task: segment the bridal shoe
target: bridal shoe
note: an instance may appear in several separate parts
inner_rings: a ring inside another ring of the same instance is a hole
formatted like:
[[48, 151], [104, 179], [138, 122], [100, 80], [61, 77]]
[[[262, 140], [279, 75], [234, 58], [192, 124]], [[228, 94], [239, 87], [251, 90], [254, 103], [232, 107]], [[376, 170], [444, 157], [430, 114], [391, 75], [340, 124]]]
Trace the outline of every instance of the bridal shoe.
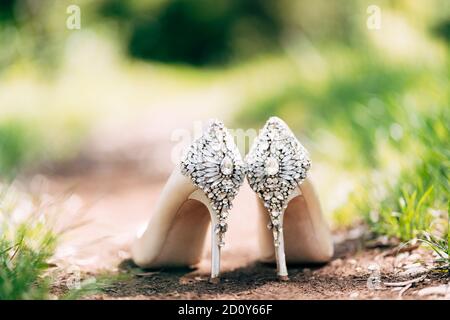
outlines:
[[333, 245], [330, 232], [323, 217], [318, 199], [309, 178], [307, 180], [307, 173], [311, 165], [307, 151], [296, 138], [286, 124], [280, 118], [272, 117], [267, 122], [253, 144], [249, 153], [246, 158], [247, 168], [247, 178], [250, 185], [259, 197], [260, 220], [259, 237], [262, 255], [261, 260], [265, 262], [271, 262], [276, 261], [279, 280], [288, 280], [287, 263], [322, 263], [330, 260], [333, 254]]
[[207, 230], [211, 220], [211, 282], [217, 283], [219, 279], [220, 265], [220, 251], [224, 243], [224, 236], [227, 229], [227, 222], [228, 212], [245, 176], [245, 165], [234, 142], [233, 138], [221, 122], [214, 120], [200, 138], [193, 142], [181, 160], [180, 167], [174, 169], [163, 190], [144, 232], [139, 234], [132, 247], [132, 258], [138, 266], [146, 268], [193, 266], [200, 261]]

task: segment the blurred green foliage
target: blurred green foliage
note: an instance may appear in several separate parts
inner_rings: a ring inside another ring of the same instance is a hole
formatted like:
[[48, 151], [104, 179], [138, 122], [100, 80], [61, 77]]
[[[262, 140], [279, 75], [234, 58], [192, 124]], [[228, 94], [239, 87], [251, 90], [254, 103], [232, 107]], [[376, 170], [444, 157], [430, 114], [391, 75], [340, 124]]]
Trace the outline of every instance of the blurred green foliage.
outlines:
[[33, 147], [33, 144], [30, 138], [30, 130], [22, 123], [10, 121], [4, 121], [0, 123], [0, 175], [4, 177], [12, 177], [16, 174], [16, 170], [24, 165], [33, 152], [30, 152]]
[[118, 32], [115, 36], [120, 42], [120, 46], [133, 58], [199, 66], [218, 65], [243, 57], [252, 57], [260, 53], [279, 49], [279, 40], [285, 22], [276, 2], [268, 0], [241, 1], [237, 0], [216, 0], [213, 5], [209, 0], [182, 0], [136, 1], [102, 0], [94, 2], [83, 0], [72, 1], [66, 0], [57, 1], [53, 0], [5, 0], [0, 3], [0, 39], [14, 44], [18, 39], [20, 43], [19, 49], [0, 50], [0, 65], [10, 63], [23, 54], [32, 53], [28, 57], [53, 67], [59, 62], [64, 49], [64, 42], [70, 31], [65, 29], [66, 7], [72, 4], [79, 5], [82, 9], [82, 24], [99, 30], [109, 28]]
[[150, 3], [146, 6], [138, 6], [135, 2], [115, 0], [105, 2], [100, 8], [100, 13], [104, 16], [120, 22], [129, 31], [128, 50], [132, 57], [166, 62], [199, 65], [221, 64], [228, 61], [237, 54], [235, 40], [241, 37], [247, 37], [253, 44], [246, 48], [254, 54], [261, 49], [267, 50], [278, 45], [277, 40], [281, 31], [282, 21], [278, 18], [274, 2], [265, 0], [244, 1], [236, 0], [218, 0], [213, 2], [206, 0], [178, 0], [164, 1], [156, 6]]
[[14, 6], [16, 2], [15, 0], [5, 0], [0, 2], [0, 21], [9, 21], [14, 20]]
[[367, 58], [367, 52], [358, 52], [357, 54], [349, 53], [344, 56], [350, 62], [346, 68], [344, 73], [339, 70], [331, 70], [331, 75], [324, 86], [311, 86], [302, 81], [294, 83], [276, 95], [253, 102], [242, 110], [237, 116], [237, 121], [243, 125], [252, 125], [263, 122], [272, 115], [277, 114], [285, 115], [290, 119], [293, 126], [303, 132], [309, 132], [316, 128], [325, 127], [332, 130], [333, 134], [341, 136], [343, 141], [349, 144], [347, 151], [356, 151], [357, 154], [349, 153], [347, 158], [348, 164], [356, 165], [360, 163], [372, 166], [376, 165], [376, 133], [382, 130], [388, 137], [390, 127], [397, 117], [401, 117], [408, 111], [393, 106], [397, 94], [410, 87], [419, 73], [418, 70], [386, 65], [378, 58]]
[[443, 21], [436, 25], [434, 29], [435, 33], [439, 36], [446, 40], [449, 44], [450, 42], [450, 22], [448, 19], [447, 21]]
[[80, 119], [75, 116], [68, 116], [67, 119], [59, 119], [58, 117], [47, 119], [33, 119], [24, 114], [23, 117], [6, 117], [0, 120], [0, 177], [7, 180], [12, 180], [22, 171], [28, 169], [35, 169], [47, 162], [47, 164], [66, 160], [73, 156], [77, 151], [88, 131], [87, 129], [89, 121]]

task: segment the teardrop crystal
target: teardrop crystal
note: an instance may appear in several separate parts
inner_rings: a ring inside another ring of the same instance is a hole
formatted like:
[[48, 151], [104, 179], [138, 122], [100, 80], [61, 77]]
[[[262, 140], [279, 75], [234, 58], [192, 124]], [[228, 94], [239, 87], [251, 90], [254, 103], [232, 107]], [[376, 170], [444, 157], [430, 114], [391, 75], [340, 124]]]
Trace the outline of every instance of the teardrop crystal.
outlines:
[[233, 165], [234, 167], [232, 160], [227, 156], [225, 156], [222, 161], [220, 167], [221, 173], [224, 175], [231, 175], [233, 171]]

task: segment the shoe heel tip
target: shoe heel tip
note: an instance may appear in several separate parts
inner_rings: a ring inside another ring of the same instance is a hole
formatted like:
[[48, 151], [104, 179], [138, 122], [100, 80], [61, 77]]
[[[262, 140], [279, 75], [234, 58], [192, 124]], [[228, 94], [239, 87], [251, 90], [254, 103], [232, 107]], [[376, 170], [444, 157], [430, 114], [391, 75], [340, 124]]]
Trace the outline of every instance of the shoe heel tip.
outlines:
[[209, 279], [209, 283], [214, 284], [219, 284], [220, 282], [220, 278], [216, 277], [215, 278], [211, 278]]
[[284, 282], [289, 281], [289, 277], [286, 275], [278, 275], [278, 279], [279, 281], [283, 281]]

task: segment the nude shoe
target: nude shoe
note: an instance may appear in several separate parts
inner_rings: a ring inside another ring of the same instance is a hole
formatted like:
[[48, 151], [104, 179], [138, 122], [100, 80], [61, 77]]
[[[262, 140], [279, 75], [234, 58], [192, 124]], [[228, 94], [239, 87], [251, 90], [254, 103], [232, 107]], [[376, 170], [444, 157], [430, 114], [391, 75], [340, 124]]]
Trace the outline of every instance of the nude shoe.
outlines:
[[148, 268], [187, 266], [195, 265], [200, 261], [207, 229], [211, 220], [211, 282], [217, 283], [219, 279], [220, 267], [220, 250], [224, 243], [224, 236], [227, 229], [228, 210], [232, 208], [232, 202], [244, 180], [245, 172], [245, 165], [234, 142], [233, 138], [221, 122], [213, 121], [201, 138], [197, 139], [188, 149], [183, 158], [179, 167], [175, 169], [166, 184], [152, 214], [149, 222], [144, 232], [137, 237], [132, 247], [132, 258], [138, 266]]
[[330, 232], [321, 212], [320, 204], [311, 182], [307, 175], [311, 162], [307, 151], [296, 138], [286, 124], [280, 118], [272, 117], [267, 122], [253, 144], [249, 153], [246, 158], [247, 170], [247, 178], [250, 185], [260, 198], [259, 203], [260, 218], [259, 239], [261, 250], [261, 261], [270, 262], [276, 261], [279, 280], [288, 280], [288, 275], [286, 263], [321, 263], [329, 261], [333, 254], [333, 244]]

